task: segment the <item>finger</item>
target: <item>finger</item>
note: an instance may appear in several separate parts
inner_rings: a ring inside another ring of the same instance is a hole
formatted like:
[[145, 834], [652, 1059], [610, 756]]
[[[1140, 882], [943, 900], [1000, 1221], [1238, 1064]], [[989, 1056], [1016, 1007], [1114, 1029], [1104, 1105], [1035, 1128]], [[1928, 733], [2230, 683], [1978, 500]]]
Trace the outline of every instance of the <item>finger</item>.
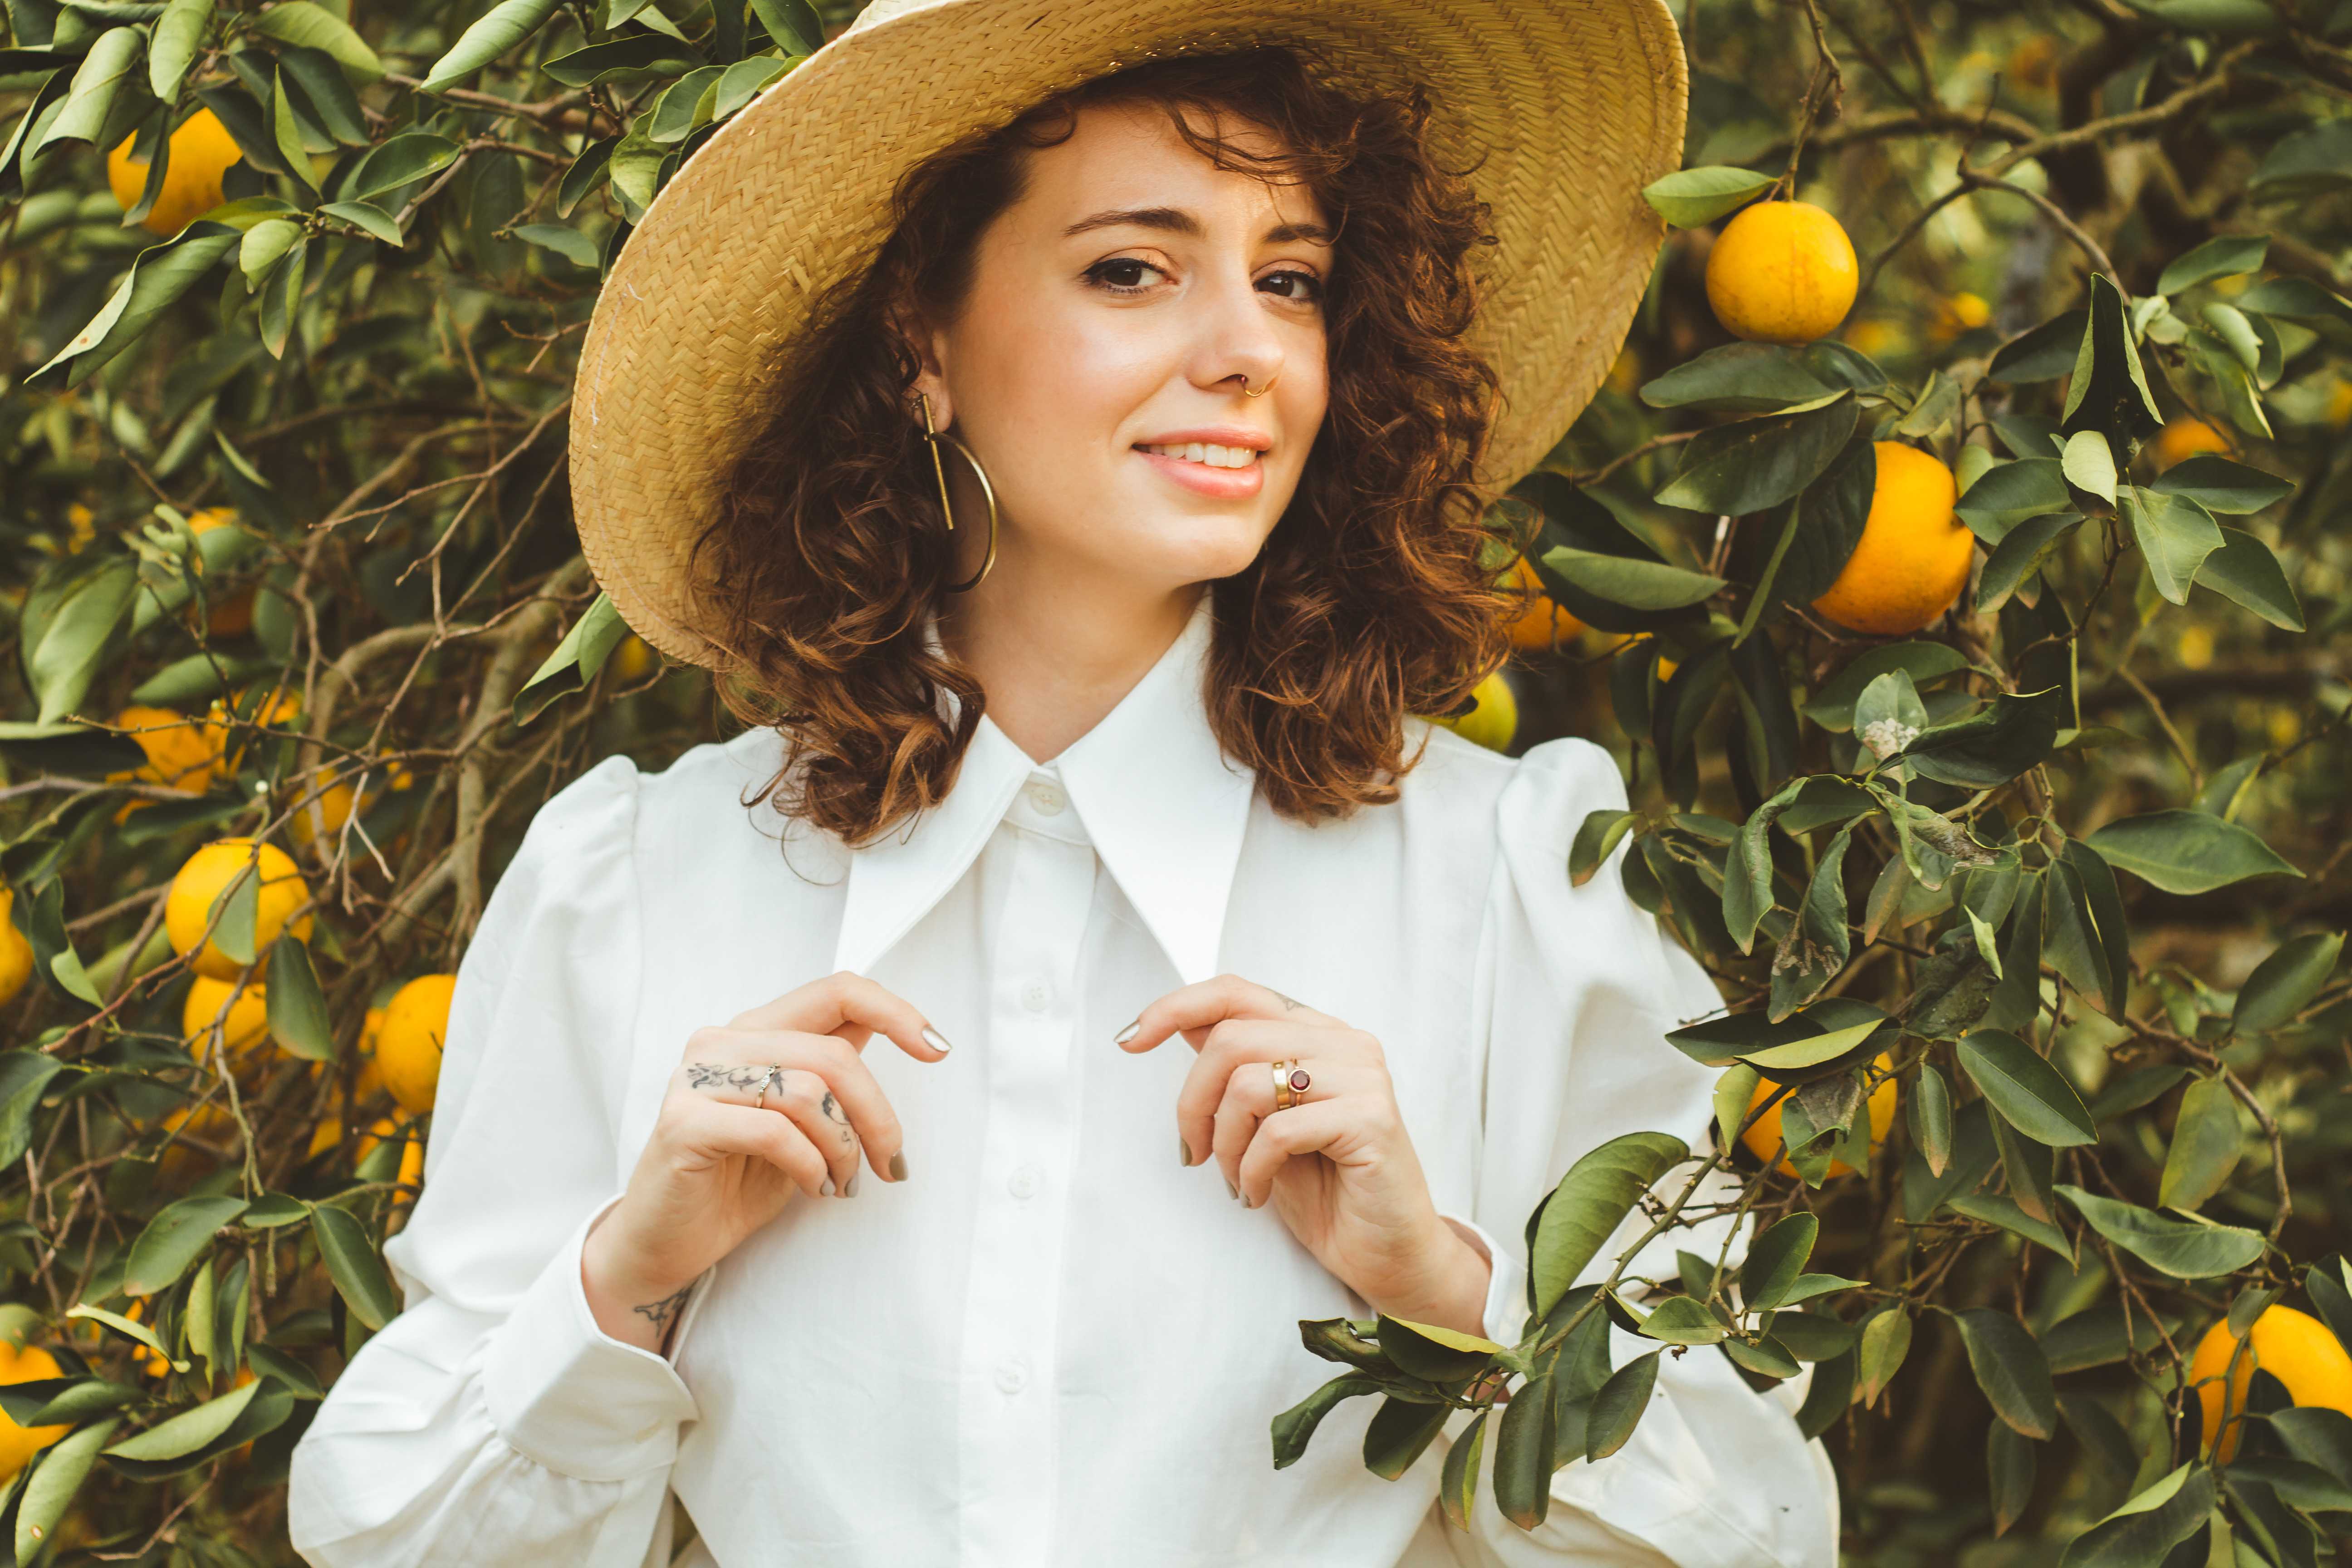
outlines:
[[758, 1104], [760, 1088], [770, 1081], [767, 1069], [772, 1066], [814, 1072], [830, 1087], [877, 1173], [893, 1181], [905, 1178], [902, 1127], [887, 1096], [856, 1047], [836, 1036], [788, 1031], [707, 1028], [695, 1031], [689, 1041], [698, 1048], [679, 1069], [686, 1086], [719, 1100], [744, 1105]]
[[852, 1196], [859, 1167], [860, 1141], [831, 1086], [820, 1076], [804, 1070], [793, 1069], [782, 1073], [776, 1092], [768, 1099], [767, 1109], [777, 1110], [791, 1120], [825, 1160], [830, 1174], [823, 1188], [826, 1195]]
[[829, 1172], [824, 1158], [792, 1119], [762, 1110], [727, 1103], [710, 1102], [694, 1108], [687, 1131], [694, 1144], [712, 1154], [739, 1156], [761, 1161], [780, 1173], [809, 1197], [821, 1196]]
[[1242, 1202], [1249, 1208], [1260, 1207], [1270, 1192], [1275, 1177], [1288, 1160], [1353, 1141], [1354, 1128], [1347, 1100], [1334, 1099], [1289, 1108], [1261, 1120], [1243, 1153], [1234, 1180]]
[[1366, 1075], [1346, 1063], [1317, 1058], [1287, 1058], [1309, 1070], [1310, 1085], [1277, 1114], [1274, 1077], [1270, 1067], [1244, 1062], [1228, 1080], [1226, 1090], [1213, 1114], [1212, 1151], [1229, 1185], [1238, 1190], [1242, 1161], [1261, 1122], [1269, 1119], [1281, 1120], [1310, 1102], [1339, 1098], [1363, 1085]]
[[862, 1048], [873, 1033], [881, 1033], [919, 1060], [936, 1061], [949, 1055], [951, 1047], [919, 1009], [871, 979], [845, 969], [806, 984], [730, 1020], [730, 1026], [742, 1029], [791, 1029], [814, 1034], [842, 1033], [855, 1047]]
[[1181, 1136], [1190, 1151], [1204, 1151], [1212, 1146], [1213, 1121], [1232, 1080], [1248, 1069], [1266, 1087], [1266, 1109], [1271, 1109], [1272, 1074], [1262, 1064], [1301, 1055], [1312, 1047], [1313, 1038], [1289, 1024], [1257, 1018], [1228, 1018], [1210, 1026], [1180, 1089], [1175, 1106]]
[[1133, 1022], [1115, 1037], [1115, 1043], [1132, 1053], [1152, 1049], [1180, 1031], [1196, 1047], [1213, 1025], [1227, 1017], [1276, 1018], [1324, 1026], [1338, 1026], [1341, 1021], [1271, 988], [1227, 973], [1171, 992], [1148, 1005]]

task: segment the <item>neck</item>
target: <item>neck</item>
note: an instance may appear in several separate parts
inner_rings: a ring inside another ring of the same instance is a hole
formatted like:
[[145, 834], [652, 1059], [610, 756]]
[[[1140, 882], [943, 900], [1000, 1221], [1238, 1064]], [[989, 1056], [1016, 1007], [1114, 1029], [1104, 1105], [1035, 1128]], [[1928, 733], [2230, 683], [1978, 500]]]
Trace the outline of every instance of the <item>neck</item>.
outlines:
[[981, 680], [990, 720], [1033, 761], [1050, 762], [1099, 722], [1160, 659], [1183, 630], [1208, 584], [1195, 582], [1171, 590], [1139, 584], [1132, 576], [1110, 581], [1072, 570], [1066, 561], [1038, 571], [1003, 551], [992, 569], [974, 590], [950, 596], [938, 620], [940, 641]]

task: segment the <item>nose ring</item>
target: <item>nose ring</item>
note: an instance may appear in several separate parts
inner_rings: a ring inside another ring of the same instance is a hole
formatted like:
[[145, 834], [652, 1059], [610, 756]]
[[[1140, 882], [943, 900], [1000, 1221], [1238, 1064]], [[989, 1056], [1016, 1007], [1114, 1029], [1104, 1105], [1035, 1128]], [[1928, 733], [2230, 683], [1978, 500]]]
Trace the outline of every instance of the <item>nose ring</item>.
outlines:
[[1245, 377], [1244, 391], [1245, 396], [1254, 398], [1264, 395], [1272, 389], [1278, 378], [1277, 376], [1267, 383], [1265, 386], [1253, 391], [1247, 385]]

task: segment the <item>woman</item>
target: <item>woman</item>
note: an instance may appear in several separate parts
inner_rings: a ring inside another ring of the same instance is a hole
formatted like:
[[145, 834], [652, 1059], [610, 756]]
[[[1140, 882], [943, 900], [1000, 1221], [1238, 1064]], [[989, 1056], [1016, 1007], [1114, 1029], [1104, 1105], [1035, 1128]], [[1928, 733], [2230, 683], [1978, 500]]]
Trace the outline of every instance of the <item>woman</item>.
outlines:
[[[1605, 752], [1559, 740], [1507, 761], [1404, 715], [1451, 709], [1502, 653], [1501, 615], [1479, 556], [1481, 503], [1556, 437], [1612, 355], [1657, 237], [1633, 192], [1671, 163], [1680, 125], [1679, 56], [1654, 0], [1448, 6], [885, 1], [699, 150], [633, 234], [590, 327], [573, 421], [574, 492], [588, 558], [630, 622], [667, 651], [713, 665], [750, 730], [652, 775], [609, 758], [540, 811], [461, 968], [421, 1204], [387, 1251], [408, 1306], [352, 1360], [295, 1453], [294, 1543], [317, 1564], [664, 1564], [678, 1547], [697, 1568], [963, 1564], [1827, 1564], [1835, 1502], [1818, 1447], [1712, 1353], [1669, 1363], [1632, 1444], [1603, 1464], [1563, 1467], [1541, 1529], [1504, 1522], [1485, 1487], [1465, 1534], [1432, 1505], [1449, 1430], [1395, 1483], [1360, 1465], [1367, 1400], [1343, 1405], [1297, 1465], [1271, 1466], [1267, 1421], [1327, 1379], [1297, 1322], [1378, 1311], [1517, 1342], [1525, 1311], [1524, 1217], [1579, 1153], [1637, 1127], [1704, 1140], [1713, 1079], [1658, 1038], [1718, 1001], [1608, 873], [1571, 888], [1566, 847], [1585, 814], [1625, 800]], [[1485, 132], [1489, 197], [1448, 166]]]

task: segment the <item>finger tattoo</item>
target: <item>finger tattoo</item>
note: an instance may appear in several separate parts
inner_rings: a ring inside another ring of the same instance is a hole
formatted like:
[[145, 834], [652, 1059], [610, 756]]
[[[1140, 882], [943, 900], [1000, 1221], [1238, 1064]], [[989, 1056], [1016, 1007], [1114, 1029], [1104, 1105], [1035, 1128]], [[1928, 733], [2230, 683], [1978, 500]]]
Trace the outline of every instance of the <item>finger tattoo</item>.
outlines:
[[1293, 1010], [1302, 1005], [1302, 1004], [1278, 992], [1272, 993], [1284, 1004], [1286, 1010]]
[[823, 1097], [821, 1104], [824, 1114], [838, 1125], [840, 1141], [846, 1146], [855, 1143], [855, 1133], [845, 1114], [838, 1106], [833, 1092], [828, 1089]]
[[682, 1309], [692, 1289], [690, 1283], [667, 1297], [655, 1302], [639, 1304], [633, 1309], [635, 1312], [650, 1320], [658, 1331], [666, 1333], [673, 1321]]
[[730, 1064], [690, 1063], [687, 1068], [690, 1088], [708, 1090], [730, 1089], [748, 1093], [768, 1080], [775, 1069], [773, 1066], [765, 1064]]

